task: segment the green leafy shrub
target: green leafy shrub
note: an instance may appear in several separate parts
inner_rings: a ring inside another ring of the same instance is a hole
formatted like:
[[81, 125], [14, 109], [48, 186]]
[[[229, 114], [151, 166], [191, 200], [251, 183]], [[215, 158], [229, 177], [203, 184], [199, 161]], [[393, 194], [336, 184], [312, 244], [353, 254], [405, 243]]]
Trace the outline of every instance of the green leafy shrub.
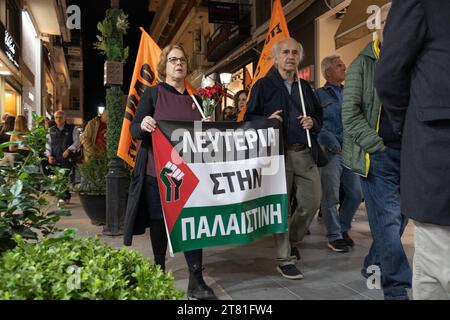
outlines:
[[106, 176], [108, 173], [108, 159], [106, 150], [100, 150], [93, 153], [89, 160], [82, 163], [78, 165], [78, 167], [82, 176], [81, 183], [79, 191], [83, 193], [103, 195], [106, 194]]
[[17, 234], [28, 240], [37, 240], [40, 235], [47, 235], [57, 231], [56, 224], [62, 215], [71, 215], [69, 210], [60, 210], [50, 211], [52, 196], [57, 197], [65, 193], [68, 187], [67, 169], [54, 168], [54, 173], [49, 176], [45, 175], [42, 170], [42, 163], [47, 131], [41, 124], [45, 118], [34, 115], [33, 119], [35, 124], [33, 128], [24, 135], [24, 140], [16, 143], [8, 142], [0, 145], [0, 158], [3, 157], [2, 149], [11, 144], [27, 147], [30, 151], [25, 157], [17, 156], [13, 167], [0, 167], [0, 252], [13, 248], [15, 244], [14, 238]]
[[129, 55], [129, 47], [124, 48], [123, 41], [123, 35], [127, 35], [127, 30], [129, 26], [128, 17], [123, 11], [124, 10], [114, 8], [107, 10], [105, 19], [97, 24], [97, 27], [101, 34], [96, 36], [98, 41], [93, 46], [109, 59], [107, 60], [125, 62]]
[[118, 146], [120, 138], [122, 126], [124, 111], [125, 113], [125, 106], [123, 102], [123, 93], [120, 87], [111, 87], [106, 90], [106, 104], [108, 111], [107, 143], [108, 157], [110, 159], [114, 158], [117, 154]]
[[46, 299], [50, 300], [73, 299], [141, 299], [145, 300], [180, 299], [184, 295], [175, 289], [172, 275], [150, 264], [149, 260], [137, 252], [125, 248], [121, 249], [114, 249], [109, 246], [101, 244], [97, 238], [91, 238], [75, 239], [75, 230], [66, 230], [55, 237], [47, 238], [36, 244], [29, 244], [17, 238], [18, 244], [16, 248], [5, 253], [0, 259], [0, 299]]

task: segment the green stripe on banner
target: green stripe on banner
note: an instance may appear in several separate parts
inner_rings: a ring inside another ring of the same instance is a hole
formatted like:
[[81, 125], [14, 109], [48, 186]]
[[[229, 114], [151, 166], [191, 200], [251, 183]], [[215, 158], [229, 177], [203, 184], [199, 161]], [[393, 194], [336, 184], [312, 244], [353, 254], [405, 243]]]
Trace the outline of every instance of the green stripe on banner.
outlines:
[[171, 234], [171, 239], [174, 252], [187, 251], [207, 247], [233, 244], [231, 245], [250, 243], [264, 236], [276, 233], [282, 233], [287, 232], [288, 227], [287, 210], [287, 194], [280, 194], [263, 197], [242, 203], [219, 206], [197, 207], [184, 208], [175, 224]]

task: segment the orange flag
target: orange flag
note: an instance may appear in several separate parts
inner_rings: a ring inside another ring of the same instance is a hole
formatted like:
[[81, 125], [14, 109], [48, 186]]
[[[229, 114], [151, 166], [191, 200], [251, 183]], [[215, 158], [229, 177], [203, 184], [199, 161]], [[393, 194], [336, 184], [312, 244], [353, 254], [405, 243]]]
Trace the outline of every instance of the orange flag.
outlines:
[[[270, 22], [267, 36], [265, 42], [254, 76], [252, 83], [253, 85], [259, 79], [265, 76], [272, 66], [273, 66], [272, 51], [274, 44], [282, 40], [290, 37], [287, 25], [282, 6], [280, 0], [274, 0], [272, 14]], [[243, 121], [245, 113], [247, 109], [245, 105], [241, 111], [238, 117], [237, 121]]]
[[157, 65], [159, 61], [161, 50], [154, 40], [147, 34], [143, 28], [140, 28], [142, 32], [141, 39], [129, 92], [126, 107], [117, 154], [121, 158], [131, 166], [133, 166], [136, 158], [138, 146], [136, 141], [131, 137], [130, 126], [132, 122], [142, 95], [146, 89], [157, 84], [158, 75], [157, 74]]
[[246, 90], [250, 90], [252, 83], [252, 78], [247, 68], [245, 67], [244, 83], [244, 89]]
[[[157, 84], [158, 75], [157, 70], [157, 66], [159, 62], [161, 50], [158, 45], [148, 34], [143, 28], [139, 28], [142, 32], [141, 39], [129, 92], [126, 107], [117, 154], [121, 158], [128, 164], [133, 167], [137, 156], [138, 144], [136, 140], [132, 139], [130, 131], [130, 126], [132, 122], [142, 95], [146, 89]], [[186, 88], [191, 96], [195, 92], [190, 83], [186, 82]]]

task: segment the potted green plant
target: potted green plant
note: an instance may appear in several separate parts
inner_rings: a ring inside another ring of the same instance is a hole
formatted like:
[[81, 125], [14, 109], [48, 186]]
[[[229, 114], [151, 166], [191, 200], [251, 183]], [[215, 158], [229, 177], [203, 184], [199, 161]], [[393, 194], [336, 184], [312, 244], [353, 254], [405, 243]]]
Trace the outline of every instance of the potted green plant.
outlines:
[[67, 178], [67, 170], [55, 167], [51, 176], [43, 173], [43, 164], [47, 130], [43, 126], [44, 117], [39, 117], [33, 114], [34, 127], [23, 135], [23, 140], [15, 142], [7, 142], [0, 145], [0, 159], [4, 156], [2, 149], [13, 144], [22, 147], [26, 147], [29, 151], [26, 156], [15, 155], [14, 167], [0, 166], [0, 253], [16, 246], [15, 236], [19, 236], [29, 241], [37, 241], [41, 236], [51, 234], [57, 231], [56, 224], [61, 216], [70, 215], [70, 211], [58, 209], [53, 210], [56, 199], [66, 192], [68, 187]]
[[106, 218], [106, 176], [108, 172], [108, 159], [106, 149], [95, 153], [86, 161], [78, 165], [81, 175], [81, 180], [79, 192], [79, 197], [84, 210], [94, 225], [104, 225]]

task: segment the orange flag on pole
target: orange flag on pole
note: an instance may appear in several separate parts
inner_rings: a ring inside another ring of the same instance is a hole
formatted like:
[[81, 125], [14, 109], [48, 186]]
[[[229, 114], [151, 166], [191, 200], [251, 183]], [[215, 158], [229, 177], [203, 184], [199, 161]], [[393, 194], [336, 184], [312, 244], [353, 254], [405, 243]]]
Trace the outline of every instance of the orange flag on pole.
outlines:
[[137, 55], [132, 79], [128, 96], [118, 149], [117, 155], [131, 166], [133, 166], [136, 158], [138, 146], [136, 141], [131, 137], [130, 126], [132, 122], [142, 95], [146, 89], [157, 84], [158, 75], [157, 74], [157, 65], [160, 58], [161, 50], [154, 40], [149, 36], [143, 28], [140, 28], [142, 32], [139, 49]]
[[244, 89], [249, 91], [251, 87], [252, 83], [252, 78], [247, 68], [245, 66], [244, 84], [243, 82], [244, 88]]
[[[252, 83], [254, 84], [259, 79], [265, 76], [272, 66], [273, 66], [272, 51], [274, 44], [282, 40], [290, 37], [287, 25], [282, 6], [280, 0], [274, 0], [272, 14], [269, 26], [268, 33], [264, 45], [254, 76]], [[247, 109], [245, 105], [241, 111], [238, 117], [237, 121], [243, 121], [245, 113]]]
[[[129, 165], [133, 167], [137, 156], [138, 144], [131, 136], [130, 127], [137, 109], [141, 97], [146, 89], [157, 84], [158, 75], [157, 70], [157, 66], [159, 62], [161, 51], [162, 51], [158, 45], [143, 28], [139, 28], [142, 32], [140, 43], [128, 96], [118, 149], [117, 155]], [[186, 81], [186, 88], [192, 97], [195, 91], [190, 84]]]

